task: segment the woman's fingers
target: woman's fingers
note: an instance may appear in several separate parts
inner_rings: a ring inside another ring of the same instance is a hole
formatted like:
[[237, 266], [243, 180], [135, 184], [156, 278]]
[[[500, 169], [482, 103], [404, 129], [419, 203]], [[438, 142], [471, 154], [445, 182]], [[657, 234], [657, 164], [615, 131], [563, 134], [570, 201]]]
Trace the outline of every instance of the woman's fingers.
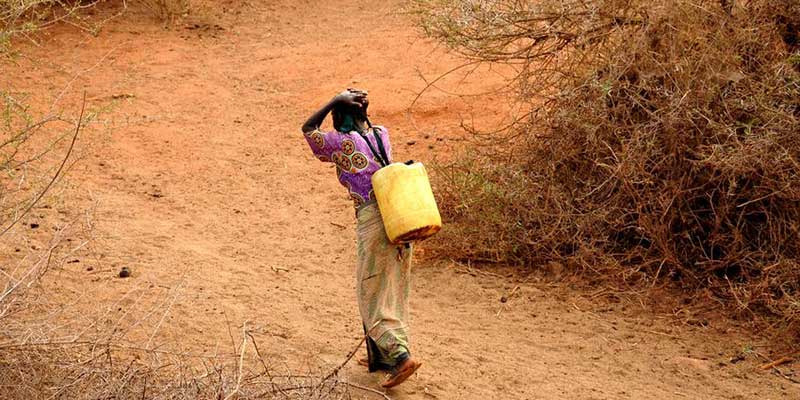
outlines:
[[360, 108], [362, 107], [362, 103], [353, 99], [347, 99], [346, 102], [347, 105], [354, 106]]
[[362, 105], [360, 99], [362, 98], [360, 97], [348, 92], [344, 92], [336, 96], [336, 101], [341, 104], [344, 104], [350, 106], [356, 106], [360, 108]]
[[354, 93], [358, 93], [366, 95], [368, 92], [360, 89], [349, 87], [348, 86], [347, 91]]
[[354, 96], [349, 103], [349, 104], [353, 105], [357, 105], [360, 109], [364, 104], [364, 103], [368, 101], [366, 97], [367, 96]]
[[364, 108], [369, 102], [367, 93], [363, 91], [356, 89], [348, 88], [347, 90], [342, 92], [336, 96], [336, 101], [340, 104], [357, 107], [358, 108]]

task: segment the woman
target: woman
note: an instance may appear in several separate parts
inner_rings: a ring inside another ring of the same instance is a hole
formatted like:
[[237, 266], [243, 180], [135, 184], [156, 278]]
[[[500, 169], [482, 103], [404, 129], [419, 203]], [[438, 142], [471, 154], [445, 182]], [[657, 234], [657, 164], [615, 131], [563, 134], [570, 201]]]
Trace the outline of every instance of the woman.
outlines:
[[[384, 127], [372, 127], [367, 117], [368, 99], [366, 92], [354, 89], [349, 89], [334, 97], [330, 102], [312, 115], [302, 127], [303, 133], [315, 156], [322, 161], [335, 163], [338, 180], [347, 190], [355, 205], [357, 224], [357, 259], [356, 286], [359, 308], [366, 335], [368, 359], [364, 362], [371, 372], [379, 370], [387, 371], [391, 374], [381, 386], [388, 388], [401, 384], [420, 367], [421, 363], [411, 358], [408, 341], [408, 303], [412, 250], [411, 246], [390, 244], [384, 229], [383, 222], [372, 191], [371, 177], [377, 170], [391, 162], [391, 149], [388, 132]], [[320, 131], [320, 126], [328, 113], [332, 114], [334, 130], [326, 133]]]

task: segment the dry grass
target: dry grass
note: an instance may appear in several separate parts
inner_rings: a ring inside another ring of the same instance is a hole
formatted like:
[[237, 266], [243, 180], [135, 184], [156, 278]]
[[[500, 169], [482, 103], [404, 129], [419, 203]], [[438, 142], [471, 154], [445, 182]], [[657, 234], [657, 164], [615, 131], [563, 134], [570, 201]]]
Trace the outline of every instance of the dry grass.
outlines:
[[262, 356], [254, 333], [245, 325], [236, 344], [229, 352], [207, 356], [132, 345], [113, 334], [109, 337], [90, 340], [46, 340], [0, 343], [0, 387], [5, 399], [43, 399], [47, 398], [86, 399], [112, 398], [119, 399], [321, 399], [327, 400], [350, 399], [354, 393], [366, 394], [379, 399], [389, 399], [383, 392], [347, 381], [338, 375], [339, 368], [335, 368], [326, 374], [322, 371], [294, 372], [285, 367], [278, 368]]
[[[257, 338], [268, 333], [246, 323], [238, 329], [231, 329], [231, 347], [208, 354], [189, 353], [160, 343], [158, 334], [173, 305], [182, 294], [180, 284], [165, 293], [154, 293], [159, 287], [146, 282], [118, 295], [117, 304], [91, 309], [78, 307], [83, 297], [93, 293], [77, 293], [74, 298], [55, 297], [41, 282], [71, 273], [69, 263], [89, 244], [91, 212], [78, 210], [62, 201], [63, 177], [76, 160], [73, 150], [82, 128], [96, 116], [96, 112], [82, 110], [73, 116], [55, 110], [56, 105], [69, 88], [62, 91], [45, 117], [32, 109], [28, 95], [4, 87], [0, 92], [0, 395], [4, 399], [327, 399], [349, 399], [356, 393], [380, 399], [389, 399], [383, 392], [348, 381], [339, 373], [356, 351], [343, 355], [342, 364], [298, 372], [263, 355]], [[0, 1], [0, 56], [3, 62], [13, 62], [13, 54], [9, 54], [11, 38], [27, 36], [40, 29], [67, 17], [84, 6], [95, 2], [25, 1]], [[145, 1], [140, 3], [168, 24], [187, 11], [188, 1]]]
[[776, 316], [783, 327], [800, 328], [800, 62], [800, 1], [658, 1], [608, 0], [564, 2], [417, 0], [413, 9], [426, 32], [471, 60], [510, 64], [518, 71], [515, 82], [520, 97], [531, 105], [530, 113], [515, 123], [504, 141], [485, 144], [483, 152], [466, 154], [460, 162], [440, 169], [438, 177], [443, 194], [442, 207], [451, 223], [435, 245], [450, 257], [536, 265], [555, 260], [592, 275], [620, 282], [649, 285], [669, 283], [713, 297], [741, 316]]
[[190, 0], [128, 0], [132, 3], [139, 3], [151, 12], [155, 16], [165, 23], [174, 23], [176, 19], [187, 14], [190, 9]]
[[[119, 293], [120, 301], [125, 300], [125, 309], [72, 310], [68, 301], [51, 298], [40, 283], [55, 271], [68, 274], [66, 264], [88, 241], [79, 231], [91, 217], [60, 201], [63, 177], [75, 160], [72, 150], [81, 130], [96, 114], [88, 111], [70, 116], [52, 111], [43, 118], [33, 111], [25, 94], [6, 88], [0, 91], [0, 391], [3, 399], [143, 399], [250, 399], [348, 399], [355, 392], [381, 398], [389, 398], [381, 392], [348, 381], [339, 375], [340, 368], [352, 358], [351, 352], [338, 367], [297, 373], [262, 356], [257, 340], [260, 330], [245, 324], [237, 336], [232, 332], [230, 350], [204, 355], [166, 349], [158, 344], [157, 333], [180, 291], [171, 291], [150, 304], [131, 299], [148, 298], [140, 293], [149, 289], [140, 286], [129, 293]], [[6, 56], [12, 37], [25, 36], [67, 17], [89, 3], [50, 1], [0, 1], [0, 57]], [[164, 21], [186, 12], [187, 1], [141, 1]], [[38, 226], [47, 219], [47, 226]]]
[[84, 10], [95, 6], [101, 0], [0, 0], [0, 56], [4, 56], [11, 48], [13, 38], [22, 37], [35, 41], [31, 34], [61, 22], [65, 22], [90, 32], [95, 32], [97, 28], [88, 24], [76, 17]]

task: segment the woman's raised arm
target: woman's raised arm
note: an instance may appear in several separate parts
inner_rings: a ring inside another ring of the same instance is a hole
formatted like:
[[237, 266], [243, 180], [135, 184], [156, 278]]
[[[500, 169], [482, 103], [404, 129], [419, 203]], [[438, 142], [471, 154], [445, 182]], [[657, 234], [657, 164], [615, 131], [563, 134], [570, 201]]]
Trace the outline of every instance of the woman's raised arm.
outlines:
[[343, 91], [336, 96], [324, 106], [311, 115], [303, 125], [302, 128], [303, 133], [308, 133], [319, 128], [326, 117], [335, 106], [353, 106], [358, 108], [362, 108], [362, 102], [366, 94], [359, 92]]

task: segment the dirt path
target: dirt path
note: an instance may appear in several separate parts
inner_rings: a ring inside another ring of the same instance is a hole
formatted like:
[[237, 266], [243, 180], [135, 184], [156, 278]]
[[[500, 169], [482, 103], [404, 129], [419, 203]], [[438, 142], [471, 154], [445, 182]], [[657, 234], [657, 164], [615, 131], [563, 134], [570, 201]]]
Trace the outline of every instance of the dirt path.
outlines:
[[[91, 218], [93, 241], [69, 269], [49, 275], [47, 286], [73, 306], [75, 315], [102, 316], [108, 327], [138, 312], [141, 322], [129, 335], [144, 345], [210, 354], [231, 345], [231, 335], [247, 324], [256, 334], [271, 361], [292, 368], [327, 368], [340, 362], [361, 335], [354, 293], [354, 242], [352, 206], [329, 166], [313, 160], [298, 130], [306, 115], [346, 85], [370, 89], [373, 119], [391, 128], [397, 158], [429, 159], [457, 145], [459, 118], [477, 106], [435, 91], [424, 98], [415, 113], [421, 132], [406, 115], [407, 106], [424, 84], [417, 72], [432, 76], [458, 64], [432, 44], [419, 39], [409, 20], [397, 12], [401, 2], [338, 0], [315, 6], [315, 1], [227, 2], [203, 9], [173, 30], [164, 31], [140, 12], [108, 23], [97, 38], [63, 27], [33, 53], [51, 58], [53, 65], [21, 61], [12, 76], [26, 90], [56, 92], [78, 72], [92, 70], [74, 81], [64, 104], [74, 104], [76, 93], [85, 87], [93, 107], [109, 107], [84, 139], [84, 160], [72, 171], [74, 187], [66, 195], [94, 208]], [[761, 361], [754, 354], [734, 365], [729, 359], [761, 344], [724, 327], [679, 325], [659, 316], [631, 313], [624, 304], [595, 304], [592, 298], [532, 281], [521, 282], [502, 271], [476, 272], [453, 264], [420, 261], [416, 265], [412, 304], [413, 351], [425, 364], [414, 378], [390, 393], [395, 399], [800, 399], [799, 385], [756, 368]], [[354, 382], [375, 387], [382, 377], [350, 363], [343, 372]], [[461, 83], [465, 92], [497, 84], [499, 76], [484, 72]], [[134, 268], [130, 279], [114, 277], [121, 265]], [[519, 284], [520, 290], [505, 304], [498, 300]], [[368, 21], [361, 30], [343, 26], [353, 20]]]

